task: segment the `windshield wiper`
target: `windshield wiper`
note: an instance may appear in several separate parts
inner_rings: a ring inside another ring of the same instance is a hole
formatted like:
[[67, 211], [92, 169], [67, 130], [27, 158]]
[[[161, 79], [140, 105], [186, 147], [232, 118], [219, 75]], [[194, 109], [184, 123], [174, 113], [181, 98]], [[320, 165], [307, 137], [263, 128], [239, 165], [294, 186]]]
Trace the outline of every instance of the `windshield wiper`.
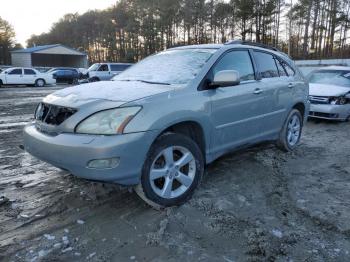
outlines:
[[145, 80], [133, 79], [122, 79], [118, 81], [135, 81], [149, 84], [153, 84], [164, 85], [172, 85], [169, 83], [161, 82], [149, 81]]

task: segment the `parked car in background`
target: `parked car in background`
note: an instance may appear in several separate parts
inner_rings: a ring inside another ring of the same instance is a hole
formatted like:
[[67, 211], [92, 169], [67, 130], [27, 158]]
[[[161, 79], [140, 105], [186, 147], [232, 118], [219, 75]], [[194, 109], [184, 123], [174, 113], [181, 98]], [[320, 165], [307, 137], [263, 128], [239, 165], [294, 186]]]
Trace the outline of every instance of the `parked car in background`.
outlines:
[[88, 70], [87, 77], [89, 80], [89, 82], [93, 82], [100, 81], [110, 80], [116, 75], [117, 75], [131, 66], [133, 64], [127, 63], [94, 63]]
[[308, 114], [308, 83], [286, 55], [273, 48], [241, 41], [234, 41], [226, 44], [189, 46], [170, 49], [147, 58], [115, 77], [109, 82], [90, 83], [85, 85], [60, 90], [46, 97], [38, 106], [35, 112], [35, 120], [24, 128], [24, 148], [33, 155], [53, 165], [66, 170], [77, 176], [93, 180], [107, 181], [128, 186], [134, 186], [140, 197], [153, 206], [162, 207], [182, 204], [189, 199], [200, 182], [206, 165], [230, 151], [265, 141], [275, 141], [280, 148], [286, 151], [294, 150], [299, 142], [304, 121]]
[[52, 78], [52, 75], [46, 73], [42, 73], [32, 68], [22, 68], [18, 67], [16, 68], [11, 68], [7, 69], [0, 73], [0, 86], [3, 85], [34, 85], [38, 87], [42, 87], [46, 85], [51, 85], [56, 83], [56, 80]]
[[60, 83], [77, 84], [79, 79], [81, 75], [79, 70], [74, 68], [53, 68], [46, 72], [49, 74], [51, 74], [54, 79], [56, 79], [56, 83]]
[[310, 95], [309, 97], [311, 104], [309, 116], [312, 118], [318, 118], [323, 119], [345, 121], [350, 119], [350, 67], [334, 66], [317, 70], [312, 72], [307, 76], [310, 84]]

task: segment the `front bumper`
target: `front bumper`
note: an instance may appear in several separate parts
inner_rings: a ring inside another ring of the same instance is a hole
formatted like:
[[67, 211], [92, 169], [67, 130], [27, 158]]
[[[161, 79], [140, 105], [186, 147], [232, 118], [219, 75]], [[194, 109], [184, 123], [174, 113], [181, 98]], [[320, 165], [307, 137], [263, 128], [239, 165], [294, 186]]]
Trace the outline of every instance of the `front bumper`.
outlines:
[[333, 120], [344, 121], [348, 119], [350, 115], [350, 104], [341, 105], [321, 104], [311, 104], [310, 108], [309, 117], [314, 118], [324, 119]]
[[[111, 182], [123, 185], [135, 185], [139, 183], [142, 167], [149, 149], [157, 133], [153, 131], [111, 136], [74, 134], [70, 133], [63, 133], [56, 136], [49, 136], [38, 131], [32, 123], [24, 128], [24, 147], [27, 152], [40, 159], [57, 167], [67, 170], [76, 176], [87, 179], [100, 181]], [[120, 159], [119, 165], [114, 168], [102, 169], [93, 169], [87, 167], [87, 163], [92, 160], [97, 159], [113, 158], [114, 156]]]

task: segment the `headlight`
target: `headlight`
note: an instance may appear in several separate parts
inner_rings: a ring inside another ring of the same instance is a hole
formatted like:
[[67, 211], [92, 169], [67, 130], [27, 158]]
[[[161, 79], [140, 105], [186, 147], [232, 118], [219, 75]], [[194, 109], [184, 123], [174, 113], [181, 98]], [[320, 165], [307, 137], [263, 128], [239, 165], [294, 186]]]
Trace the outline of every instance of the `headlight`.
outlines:
[[330, 103], [333, 105], [343, 105], [347, 103], [347, 99], [344, 97], [335, 97], [330, 99]]
[[118, 134], [122, 134], [126, 126], [130, 121], [141, 109], [141, 107], [127, 107], [123, 108], [110, 109], [103, 111], [98, 112], [90, 116], [77, 125], [76, 130], [75, 128], [76, 133], [91, 134], [109, 135]]
[[347, 100], [345, 97], [340, 97], [339, 100], [338, 99], [340, 105], [342, 105], [346, 104]]

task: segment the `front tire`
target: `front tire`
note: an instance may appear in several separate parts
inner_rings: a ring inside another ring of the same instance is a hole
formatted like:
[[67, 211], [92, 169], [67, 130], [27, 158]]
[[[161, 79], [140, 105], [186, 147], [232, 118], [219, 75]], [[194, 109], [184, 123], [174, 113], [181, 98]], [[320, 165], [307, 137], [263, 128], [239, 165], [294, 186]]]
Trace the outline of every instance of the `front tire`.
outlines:
[[173, 133], [166, 133], [158, 138], [151, 147], [149, 151], [142, 170], [141, 181], [135, 188], [136, 193], [144, 200], [153, 207], [158, 209], [171, 206], [175, 206], [183, 204], [193, 195], [194, 191], [200, 182], [204, 171], [204, 160], [203, 155], [198, 145], [191, 139], [185, 135]]
[[303, 124], [303, 119], [301, 114], [299, 110], [295, 109], [293, 109], [289, 114], [280, 133], [280, 134], [279, 138], [277, 142], [277, 146], [282, 150], [287, 152], [290, 151], [294, 150], [298, 145], [300, 141]]
[[100, 79], [96, 77], [92, 77], [94, 78], [90, 78], [89, 81], [90, 82], [96, 82], [100, 81]]
[[44, 87], [45, 85], [45, 80], [41, 79], [37, 79], [35, 82], [35, 86], [38, 87]]

